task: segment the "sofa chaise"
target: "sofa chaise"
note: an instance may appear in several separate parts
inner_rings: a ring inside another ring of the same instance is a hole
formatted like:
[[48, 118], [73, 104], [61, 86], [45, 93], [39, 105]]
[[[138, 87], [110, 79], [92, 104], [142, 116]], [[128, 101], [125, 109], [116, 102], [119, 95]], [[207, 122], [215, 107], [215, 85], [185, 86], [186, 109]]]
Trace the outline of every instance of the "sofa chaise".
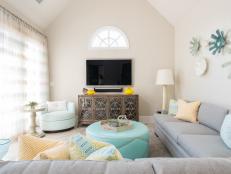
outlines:
[[168, 149], [174, 157], [222, 157], [226, 158], [227, 157], [231, 157], [231, 150], [224, 143], [220, 136], [220, 131], [224, 118], [228, 114], [229, 110], [215, 105], [206, 103], [202, 103], [199, 109], [198, 116], [198, 123], [191, 123], [179, 120], [175, 118], [171, 115], [161, 114], [154, 114], [155, 124], [155, 134], [159, 137], [162, 142]]
[[165, 158], [155, 159], [149, 158], [151, 159], [143, 159], [132, 161], [113, 161], [109, 162], [91, 161], [29, 161], [7, 162], [0, 162], [0, 174], [64, 174], [125, 174], [230, 174], [231, 168], [231, 159], [211, 159], [203, 159], [199, 158], [195, 159], [183, 159], [177, 158], [173, 159]]

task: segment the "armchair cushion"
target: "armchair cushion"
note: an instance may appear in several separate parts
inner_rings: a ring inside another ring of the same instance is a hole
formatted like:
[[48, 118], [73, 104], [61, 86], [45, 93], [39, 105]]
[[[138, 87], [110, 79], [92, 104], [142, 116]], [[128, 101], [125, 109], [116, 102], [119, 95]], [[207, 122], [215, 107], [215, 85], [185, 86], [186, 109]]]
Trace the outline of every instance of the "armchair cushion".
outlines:
[[67, 111], [67, 102], [65, 101], [61, 101], [49, 102], [48, 100], [47, 105], [48, 112], [61, 111]]
[[75, 114], [74, 113], [70, 113], [67, 111], [58, 111], [54, 112], [48, 112], [42, 115], [41, 118], [42, 121], [59, 121], [71, 119], [75, 117]]

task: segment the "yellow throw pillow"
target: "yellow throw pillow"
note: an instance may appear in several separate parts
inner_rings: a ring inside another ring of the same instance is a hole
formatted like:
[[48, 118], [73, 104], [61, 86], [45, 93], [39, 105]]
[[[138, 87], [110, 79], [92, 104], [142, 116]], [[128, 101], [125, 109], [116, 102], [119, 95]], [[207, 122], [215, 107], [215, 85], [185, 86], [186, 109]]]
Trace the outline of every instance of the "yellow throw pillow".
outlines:
[[54, 147], [48, 149], [44, 151], [39, 153], [34, 159], [35, 160], [68, 160], [70, 159], [69, 154], [68, 145], [64, 143], [59, 145], [58, 145]]
[[19, 147], [19, 160], [32, 160], [37, 154], [50, 148], [60, 144], [61, 142], [53, 140], [45, 139], [38, 138], [30, 135], [23, 135], [18, 138]]
[[194, 123], [197, 122], [197, 117], [200, 104], [200, 102], [199, 101], [193, 102], [188, 103], [183, 100], [178, 100], [178, 110], [175, 118], [186, 121]]

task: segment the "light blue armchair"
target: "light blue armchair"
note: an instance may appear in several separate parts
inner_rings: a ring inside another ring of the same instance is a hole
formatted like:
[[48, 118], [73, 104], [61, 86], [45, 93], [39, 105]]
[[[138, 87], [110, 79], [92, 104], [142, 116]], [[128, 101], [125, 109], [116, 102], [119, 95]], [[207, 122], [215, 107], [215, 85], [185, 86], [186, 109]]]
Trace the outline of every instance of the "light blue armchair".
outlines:
[[67, 102], [67, 110], [65, 111], [58, 111], [50, 112], [46, 111], [40, 114], [40, 128], [44, 131], [58, 131], [67, 130], [71, 128], [75, 127], [76, 123], [75, 104], [72, 102]]

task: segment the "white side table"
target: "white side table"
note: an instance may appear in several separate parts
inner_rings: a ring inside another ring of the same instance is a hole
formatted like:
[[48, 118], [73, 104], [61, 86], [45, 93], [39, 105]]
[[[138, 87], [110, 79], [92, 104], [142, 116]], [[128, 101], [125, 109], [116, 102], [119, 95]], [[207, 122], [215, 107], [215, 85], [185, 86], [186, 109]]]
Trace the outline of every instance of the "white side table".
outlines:
[[40, 137], [40, 138], [45, 136], [45, 133], [41, 130], [36, 130], [37, 125], [36, 124], [36, 113], [42, 111], [46, 110], [44, 109], [46, 108], [39, 108], [35, 109], [24, 109], [25, 112], [30, 112], [30, 118], [31, 116], [30, 120], [31, 124], [30, 122], [30, 128], [29, 133], [34, 136], [39, 137]]

